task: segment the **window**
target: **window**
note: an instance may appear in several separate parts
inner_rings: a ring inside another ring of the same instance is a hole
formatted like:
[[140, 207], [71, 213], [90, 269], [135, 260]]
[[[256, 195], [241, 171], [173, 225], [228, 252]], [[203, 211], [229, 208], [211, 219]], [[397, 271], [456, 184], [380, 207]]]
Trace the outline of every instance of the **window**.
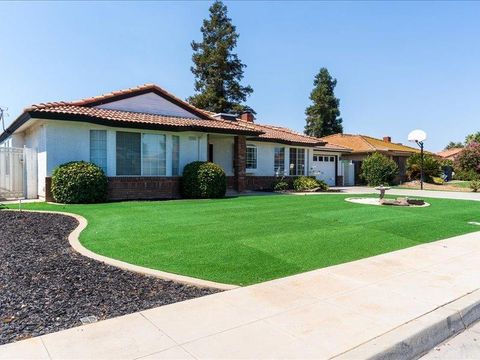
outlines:
[[318, 158], [315, 154], [313, 157], [313, 161], [317, 161], [317, 157]]
[[180, 151], [180, 147], [179, 136], [172, 136], [172, 175], [175, 176], [179, 176], [179, 169]]
[[90, 130], [90, 162], [100, 167], [107, 174], [107, 134], [106, 130]]
[[328, 159], [331, 159], [328, 161], [333, 162], [335, 161], [335, 157], [332, 156]]
[[142, 134], [142, 175], [149, 176], [162, 175], [166, 175], [166, 148], [165, 135], [151, 134]]
[[290, 148], [290, 175], [305, 175], [305, 149], [294, 148]]
[[249, 169], [256, 169], [257, 167], [257, 150], [256, 146], [250, 145], [248, 147], [247, 145], [246, 156], [246, 168]]
[[323, 161], [323, 156], [318, 156], [318, 161], [324, 162]]
[[275, 175], [280, 176], [278, 175], [283, 176], [285, 173], [285, 148], [281, 147], [283, 148], [275, 148], [274, 151], [274, 167]]
[[116, 175], [141, 175], [141, 133], [120, 132], [116, 132]]
[[116, 132], [116, 174], [120, 176], [124, 175], [129, 176], [141, 175], [148, 176], [159, 176], [166, 175], [166, 148], [165, 135], [155, 134], [145, 134], [126, 132]]

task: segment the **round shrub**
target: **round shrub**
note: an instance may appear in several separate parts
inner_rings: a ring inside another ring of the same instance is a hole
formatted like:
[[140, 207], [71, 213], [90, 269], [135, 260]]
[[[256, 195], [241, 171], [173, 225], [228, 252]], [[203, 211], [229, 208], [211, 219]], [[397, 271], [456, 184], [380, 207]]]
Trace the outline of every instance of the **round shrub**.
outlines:
[[107, 186], [108, 180], [102, 169], [91, 163], [80, 161], [75, 162], [70, 162], [59, 166], [53, 171], [51, 190], [55, 201], [62, 203], [91, 203], [104, 202], [107, 197]]
[[473, 192], [478, 192], [479, 189], [480, 191], [480, 180], [474, 180], [470, 182], [470, 188], [471, 188]]
[[361, 166], [362, 174], [362, 178], [366, 181], [369, 186], [387, 185], [392, 183], [398, 173], [398, 166], [394, 161], [379, 153], [374, 153], [367, 157], [362, 163], [362, 168]]
[[182, 195], [186, 198], [221, 198], [225, 196], [227, 185], [226, 175], [223, 169], [215, 163], [197, 161], [186, 165], [183, 172], [182, 187]]
[[[439, 177], [441, 173], [441, 164], [439, 160], [428, 154], [424, 154], [424, 166], [423, 164], [424, 172], [424, 177], [425, 181], [429, 182], [433, 182], [433, 177]], [[407, 161], [406, 172], [407, 175], [410, 180], [419, 180], [421, 176], [421, 157], [420, 153], [409, 156]]]
[[293, 187], [295, 191], [307, 191], [315, 189], [326, 190], [328, 189], [328, 187], [323, 181], [319, 181], [311, 177], [303, 176], [299, 176], [301, 177], [296, 178], [293, 183]]
[[282, 180], [280, 181], [276, 181], [278, 182], [274, 183], [274, 191], [285, 191], [289, 189], [289, 185], [287, 181]]

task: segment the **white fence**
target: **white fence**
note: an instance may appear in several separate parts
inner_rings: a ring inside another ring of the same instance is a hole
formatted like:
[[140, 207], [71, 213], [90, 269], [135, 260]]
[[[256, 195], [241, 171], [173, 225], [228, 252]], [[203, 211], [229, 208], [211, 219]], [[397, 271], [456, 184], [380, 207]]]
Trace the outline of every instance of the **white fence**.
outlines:
[[24, 148], [0, 147], [0, 199], [37, 198], [38, 194], [37, 165], [37, 154], [35, 150]]

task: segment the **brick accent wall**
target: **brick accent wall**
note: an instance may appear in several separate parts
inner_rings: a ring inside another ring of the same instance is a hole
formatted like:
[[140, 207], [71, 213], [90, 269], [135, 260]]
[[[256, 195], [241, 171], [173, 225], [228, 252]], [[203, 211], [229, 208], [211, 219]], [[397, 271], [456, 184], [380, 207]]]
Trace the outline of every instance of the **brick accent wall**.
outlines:
[[245, 191], [246, 187], [246, 136], [235, 136], [234, 141], [234, 180], [235, 178], [234, 188], [239, 192]]
[[[176, 199], [181, 197], [180, 191], [181, 181], [181, 177], [108, 177], [108, 201], [125, 200], [140, 200], [169, 199]], [[51, 177], [46, 177], [46, 201], [54, 201], [51, 191]]]
[[126, 200], [155, 199], [175, 199], [181, 197], [180, 191], [181, 181], [181, 177], [108, 177], [108, 200]]

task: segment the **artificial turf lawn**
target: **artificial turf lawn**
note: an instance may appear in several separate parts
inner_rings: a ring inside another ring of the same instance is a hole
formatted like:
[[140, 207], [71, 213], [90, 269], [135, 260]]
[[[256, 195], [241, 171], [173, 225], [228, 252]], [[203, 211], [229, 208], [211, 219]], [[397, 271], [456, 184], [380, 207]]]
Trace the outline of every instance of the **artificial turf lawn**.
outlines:
[[80, 237], [81, 243], [94, 252], [131, 263], [170, 272], [231, 284], [246, 285], [358, 259], [474, 231], [480, 231], [480, 227], [467, 223], [473, 221], [480, 222], [480, 202], [439, 199], [428, 199], [432, 206], [425, 208], [384, 207], [349, 203], [343, 200], [348, 196], [330, 194], [314, 196], [255, 196], [209, 200], [197, 200], [126, 202], [86, 205], [67, 205], [63, 206], [40, 203], [23, 204], [25, 209], [66, 211], [82, 215], [87, 219], [89, 224]]

